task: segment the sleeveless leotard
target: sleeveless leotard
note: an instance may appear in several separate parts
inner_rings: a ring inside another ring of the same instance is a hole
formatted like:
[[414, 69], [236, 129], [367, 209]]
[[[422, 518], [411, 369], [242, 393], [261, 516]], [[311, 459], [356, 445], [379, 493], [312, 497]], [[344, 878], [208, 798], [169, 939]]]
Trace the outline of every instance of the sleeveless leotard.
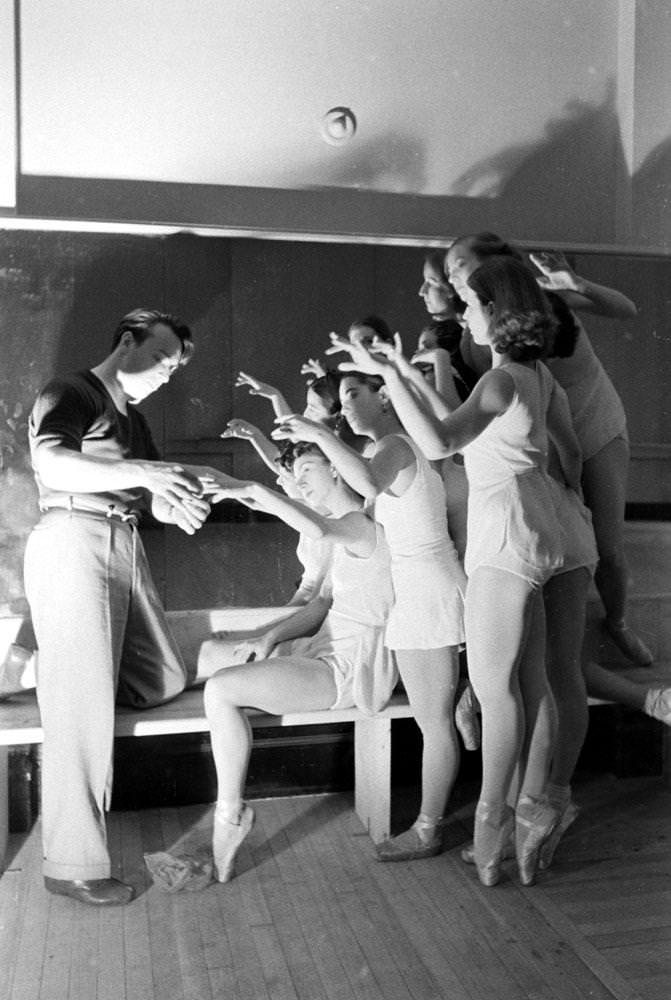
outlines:
[[494, 418], [484, 431], [463, 450], [469, 486], [469, 498], [466, 571], [469, 576], [480, 566], [502, 569], [539, 586], [562, 565], [561, 538], [547, 470], [547, 448], [546, 414], [552, 392], [553, 379], [547, 368], [538, 361], [534, 368], [510, 362], [501, 366], [513, 379], [515, 386], [514, 398], [507, 410]]
[[296, 555], [303, 567], [303, 573], [296, 592], [293, 596], [292, 601], [295, 605], [301, 602], [306, 604], [320, 593], [330, 596], [331, 592], [330, 574], [333, 558], [333, 542], [329, 539], [313, 539], [301, 532], [296, 550]]
[[593, 530], [591, 513], [574, 490], [559, 482], [550, 475], [550, 486], [556, 514], [559, 525], [563, 555], [563, 563], [556, 573], [565, 573], [578, 568], [586, 568], [593, 576], [598, 562], [598, 554], [595, 535]]
[[356, 706], [366, 714], [374, 714], [387, 703], [397, 680], [397, 675], [392, 659], [384, 645], [384, 634], [393, 599], [389, 552], [381, 526], [376, 524], [376, 548], [367, 558], [354, 556], [342, 545], [334, 545], [331, 575], [333, 602], [323, 623], [315, 635], [281, 643], [274, 651], [273, 656], [296, 655], [322, 660], [332, 667], [338, 696], [331, 709]]
[[626, 415], [621, 399], [597, 356], [585, 331], [575, 316], [579, 331], [574, 353], [566, 358], [553, 358], [546, 361], [549, 369], [567, 394], [575, 431], [583, 453], [583, 461], [590, 458], [617, 437], [627, 437]]
[[436, 649], [463, 643], [463, 600], [465, 589], [465, 576], [447, 529], [445, 493], [440, 475], [431, 468], [428, 461], [414, 442], [406, 434], [398, 434], [412, 449], [416, 462], [416, 471], [413, 481], [402, 496], [395, 496], [388, 492], [380, 494], [375, 500], [375, 517], [384, 527], [391, 556], [391, 572], [394, 590], [394, 603], [389, 619], [385, 641], [389, 649]]

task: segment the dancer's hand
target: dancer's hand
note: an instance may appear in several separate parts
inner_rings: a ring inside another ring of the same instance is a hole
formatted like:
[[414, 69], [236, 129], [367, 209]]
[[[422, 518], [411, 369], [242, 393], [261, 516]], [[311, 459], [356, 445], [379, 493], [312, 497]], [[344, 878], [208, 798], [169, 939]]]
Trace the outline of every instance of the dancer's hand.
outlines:
[[135, 463], [140, 467], [138, 483], [154, 496], [159, 497], [166, 501], [171, 505], [202, 494], [202, 489], [198, 478], [192, 471], [179, 464], [156, 461], [142, 462]]
[[202, 498], [193, 497], [171, 505], [170, 515], [174, 524], [187, 534], [191, 535], [201, 528], [209, 515], [211, 508], [210, 502]]
[[397, 362], [402, 361], [405, 357], [403, 350], [403, 346], [402, 339], [399, 333], [395, 331], [393, 342], [384, 341], [376, 335], [373, 340], [371, 348], [371, 353], [379, 354], [391, 361]]
[[231, 499], [236, 500], [248, 506], [252, 506], [255, 501], [254, 493], [255, 483], [251, 481], [235, 480], [231, 480], [228, 482], [222, 482], [214, 480], [204, 480], [204, 487], [213, 503], [219, 502], [225, 499]]
[[309, 358], [301, 367], [300, 374], [305, 375], [313, 375], [317, 378], [324, 377], [326, 374], [326, 369], [324, 365], [319, 359]]
[[337, 337], [334, 342], [339, 344], [339, 349], [347, 351], [351, 358], [351, 362], [341, 362], [338, 366], [339, 370], [345, 372], [353, 371], [367, 374], [378, 375], [384, 378], [389, 369], [394, 367], [394, 363], [379, 353], [373, 353], [361, 344], [354, 344]]
[[266, 398], [271, 399], [280, 395], [279, 390], [275, 387], [241, 371], [238, 375], [234, 383], [235, 387], [246, 387], [251, 395], [259, 395]]
[[316, 421], [312, 421], [299, 414], [293, 414], [276, 418], [277, 427], [271, 432], [271, 437], [276, 440], [307, 441], [318, 443], [323, 436], [325, 431], [324, 425]]
[[267, 632], [261, 636], [244, 640], [235, 647], [234, 654], [237, 662], [241, 663], [264, 660], [268, 658], [275, 646], [275, 642], [270, 632]]
[[246, 420], [235, 418], [228, 421], [225, 429], [220, 435], [221, 438], [235, 438], [245, 440], [252, 440], [262, 434], [259, 428]]
[[564, 254], [560, 252], [539, 252], [530, 254], [530, 259], [542, 274], [537, 280], [539, 285], [545, 289], [553, 291], [573, 291], [580, 292], [580, 281], [576, 273], [568, 262]]

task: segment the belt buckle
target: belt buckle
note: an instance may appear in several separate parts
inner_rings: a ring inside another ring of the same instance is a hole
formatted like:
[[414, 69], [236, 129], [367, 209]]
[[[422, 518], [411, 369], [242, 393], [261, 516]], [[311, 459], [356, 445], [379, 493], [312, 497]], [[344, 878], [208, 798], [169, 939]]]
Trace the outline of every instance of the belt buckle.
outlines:
[[117, 518], [125, 523], [134, 519], [134, 514], [117, 509], [114, 504], [110, 504], [107, 508], [105, 515], [107, 519], [112, 519]]

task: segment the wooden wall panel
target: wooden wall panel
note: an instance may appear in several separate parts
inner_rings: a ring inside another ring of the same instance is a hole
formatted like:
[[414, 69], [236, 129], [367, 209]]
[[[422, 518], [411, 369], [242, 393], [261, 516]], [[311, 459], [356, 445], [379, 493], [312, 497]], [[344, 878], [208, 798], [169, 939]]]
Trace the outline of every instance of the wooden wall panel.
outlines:
[[592, 316], [584, 316], [584, 323], [594, 347], [623, 401], [627, 415], [631, 449], [628, 499], [631, 504], [668, 504], [671, 500], [671, 405], [669, 397], [669, 382], [671, 378], [671, 260], [666, 258], [602, 255], [585, 255], [577, 258], [576, 263], [579, 272], [592, 280], [618, 288], [624, 292], [637, 304], [638, 314], [635, 319], [614, 321]]
[[[138, 305], [159, 306], [178, 312], [194, 327], [197, 348], [193, 362], [142, 408], [168, 458], [212, 464], [240, 475], [273, 480], [247, 443], [218, 438], [231, 415], [246, 417], [268, 431], [272, 425], [270, 404], [232, 386], [239, 368], [280, 385], [293, 407], [303, 407], [305, 381], [298, 373], [303, 359], [323, 353], [330, 329], [344, 331], [355, 316], [377, 311], [402, 333], [409, 349], [426, 318], [418, 293], [423, 253], [416, 248], [209, 238], [185, 235], [157, 238], [75, 233], [5, 232], [0, 235], [0, 333], [3, 350], [0, 372], [0, 615], [25, 608], [20, 566], [26, 535], [37, 516], [34, 485], [27, 457], [27, 417], [37, 390], [53, 373], [93, 365], [106, 355], [114, 326], [125, 311]], [[671, 263], [669, 259], [590, 254], [578, 256], [577, 267], [589, 278], [621, 288], [639, 304], [637, 319], [618, 323], [588, 317], [586, 327], [628, 410], [632, 447], [629, 501], [649, 505], [671, 503], [671, 440], [668, 384], [671, 371]], [[254, 521], [241, 508], [233, 521], [220, 514], [196, 540], [156, 529], [146, 534], [152, 561], [167, 604], [173, 608], [223, 604], [273, 603], [286, 600], [298, 572], [294, 534], [275, 522]]]

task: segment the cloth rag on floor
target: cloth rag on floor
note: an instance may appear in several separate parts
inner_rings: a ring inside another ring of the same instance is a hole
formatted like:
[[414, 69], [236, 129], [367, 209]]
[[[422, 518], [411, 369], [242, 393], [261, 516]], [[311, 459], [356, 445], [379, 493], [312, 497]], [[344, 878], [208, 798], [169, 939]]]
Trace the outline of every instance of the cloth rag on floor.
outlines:
[[180, 891], [198, 891], [207, 887], [214, 879], [214, 865], [211, 855], [205, 854], [191, 854], [173, 855], [167, 852], [144, 853], [144, 860], [154, 882], [161, 891], [168, 893], [174, 893]]

